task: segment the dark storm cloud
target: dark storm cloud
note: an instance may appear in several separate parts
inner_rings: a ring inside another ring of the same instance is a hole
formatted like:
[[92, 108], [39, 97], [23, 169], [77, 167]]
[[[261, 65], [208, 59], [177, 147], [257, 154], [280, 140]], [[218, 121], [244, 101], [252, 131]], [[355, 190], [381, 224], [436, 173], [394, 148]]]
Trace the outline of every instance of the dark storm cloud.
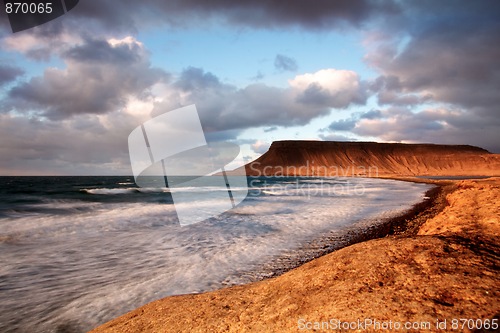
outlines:
[[[427, 93], [424, 99], [460, 105], [464, 107], [492, 107], [500, 104], [500, 96], [497, 92], [500, 87], [500, 45], [498, 41], [500, 37], [500, 3], [492, 1], [466, 1], [460, 2], [436, 1], [410, 2], [405, 16], [407, 20], [405, 30], [409, 40], [405, 48], [398, 53], [394, 44], [392, 56], [382, 48], [373, 50], [367, 57], [368, 62], [382, 72], [385, 76], [378, 85], [384, 85], [380, 98], [382, 103], [391, 103], [391, 100], [397, 100], [398, 93], [415, 94]], [[420, 99], [405, 101], [409, 104], [421, 103]]]
[[[104, 34], [111, 35], [118, 33], [136, 33], [143, 28], [152, 28], [165, 25], [175, 28], [179, 28], [206, 25], [216, 21], [222, 21], [235, 26], [257, 28], [286, 28], [297, 27], [316, 30], [324, 30], [336, 27], [359, 26], [380, 15], [394, 15], [400, 12], [399, 6], [395, 0], [315, 0], [314, 2], [298, 0], [287, 1], [275, 0], [243, 0], [239, 1], [219, 0], [175, 0], [171, 1], [153, 0], [138, 1], [134, 0], [102, 0], [98, 1], [82, 1], [69, 13], [57, 19], [23, 33], [35, 34], [46, 39], [55, 38], [64, 33], [70, 33], [94, 35], [99, 32]], [[2, 13], [0, 26], [5, 33], [10, 30], [6, 16]]]
[[408, 140], [447, 143], [466, 143], [479, 145], [496, 152], [500, 151], [500, 120], [498, 108], [500, 104], [500, 43], [500, 1], [429, 1], [407, 2], [400, 20], [389, 20], [378, 28], [380, 33], [369, 36], [365, 42], [369, 46], [365, 61], [382, 74], [369, 87], [376, 94], [380, 105], [421, 108], [425, 105], [426, 112], [406, 112], [403, 107], [387, 118], [370, 121], [358, 121], [354, 131], [360, 135], [369, 135], [388, 140]]
[[296, 61], [292, 58], [279, 54], [275, 57], [274, 64], [275, 68], [280, 71], [289, 71], [293, 72], [297, 70], [298, 68]]
[[[175, 0], [171, 1], [153, 0], [138, 1], [134, 0], [101, 0], [99, 1], [82, 1], [69, 13], [52, 21], [16, 34], [12, 34], [5, 13], [0, 13], [0, 37], [10, 38], [10, 47], [21, 52], [29, 58], [41, 61], [47, 61], [52, 57], [58, 55], [76, 40], [90, 36], [115, 37], [113, 36], [135, 35], [140, 31], [168, 27], [175, 29], [208, 27], [221, 22], [237, 27], [263, 29], [276, 28], [281, 29], [298, 28], [310, 30], [329, 30], [333, 28], [360, 27], [382, 15], [394, 16], [401, 11], [396, 0], [317, 0], [313, 3], [306, 1], [296, 0], [284, 2], [280, 0], [244, 0], [240, 1], [218, 0]], [[26, 46], [26, 36], [31, 36], [40, 43]]]
[[287, 1], [285, 6], [281, 0], [234, 1], [224, 0], [204, 1], [200, 0], [187, 2], [191, 4], [196, 3], [203, 4], [198, 7], [210, 12], [223, 13], [229, 21], [256, 27], [277, 27], [300, 26], [315, 29], [321, 29], [341, 26], [346, 23], [356, 25], [360, 25], [370, 18], [382, 12], [398, 13], [398, 8], [393, 1], [347, 0], [330, 1], [326, 0], [317, 0], [313, 3], [299, 0]]
[[262, 28], [299, 26], [315, 29], [324, 29], [347, 24], [360, 25], [369, 19], [382, 13], [396, 13], [400, 10], [394, 1], [386, 0], [317, 0], [312, 3], [308, 1], [295, 0], [284, 2], [280, 0], [244, 0], [240, 1], [220, 0], [180, 0], [168, 1], [152, 0], [148, 1], [122, 0], [105, 0], [97, 2], [88, 1], [80, 3], [78, 7], [74, 9], [75, 15], [96, 20], [110, 27], [137, 27], [149, 24], [153, 18], [153, 22], [161, 21], [174, 25], [196, 24], [196, 20], [206, 20], [214, 17], [224, 19], [234, 25]]
[[20, 83], [9, 91], [7, 100], [3, 104], [3, 108], [14, 108], [18, 111], [35, 112], [40, 113], [52, 119], [59, 119], [85, 113], [102, 114], [121, 109], [129, 96], [135, 96], [139, 98], [147, 93], [151, 86], [167, 78], [167, 74], [158, 69], [151, 68], [147, 55], [138, 42], [130, 38], [112, 43], [104, 40], [87, 40], [82, 44], [76, 46], [63, 53], [62, 57], [68, 67], [62, 70], [53, 68], [47, 68], [42, 76], [34, 77], [27, 82]]
[[8, 83], [13, 81], [18, 77], [25, 73], [24, 72], [21, 68], [5, 65], [0, 65], [0, 87]]

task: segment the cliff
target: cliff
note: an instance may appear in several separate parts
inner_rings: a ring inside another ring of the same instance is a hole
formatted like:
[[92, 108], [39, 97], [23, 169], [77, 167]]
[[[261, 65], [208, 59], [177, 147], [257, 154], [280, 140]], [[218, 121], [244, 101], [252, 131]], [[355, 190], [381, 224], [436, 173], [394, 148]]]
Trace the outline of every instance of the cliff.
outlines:
[[268, 176], [275, 175], [328, 176], [365, 176], [369, 177], [390, 176], [493, 176], [500, 175], [500, 154], [493, 154], [482, 148], [466, 145], [409, 144], [393, 143], [359, 142], [307, 141], [277, 141], [272, 143], [268, 151], [259, 158], [245, 166], [248, 175], [264, 175]]

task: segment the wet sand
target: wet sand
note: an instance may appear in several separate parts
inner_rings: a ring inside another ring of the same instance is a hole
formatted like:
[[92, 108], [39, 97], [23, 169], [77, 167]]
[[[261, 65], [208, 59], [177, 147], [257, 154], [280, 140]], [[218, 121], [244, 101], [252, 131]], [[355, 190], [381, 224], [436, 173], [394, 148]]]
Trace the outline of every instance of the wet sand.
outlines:
[[[102, 325], [91, 332], [253, 332], [302, 331], [315, 328], [326, 331], [339, 331], [337, 326], [356, 323], [355, 331], [382, 331], [392, 323], [419, 325], [419, 331], [438, 331], [437, 325], [446, 326], [446, 331], [451, 331], [453, 319], [474, 319], [477, 324], [500, 316], [500, 299], [498, 289], [500, 282], [498, 268], [500, 264], [498, 238], [500, 234], [500, 177], [487, 179], [459, 181], [408, 179], [414, 181], [431, 182], [440, 185], [439, 189], [427, 194], [432, 197], [403, 216], [386, 222], [380, 230], [367, 233], [366, 237], [388, 236], [358, 243], [330, 253], [327, 240], [319, 242], [312, 257], [322, 256], [276, 277], [262, 281], [200, 294], [174, 296], [153, 302]], [[468, 323], [466, 327], [454, 331], [471, 331], [475, 324]], [[290, 268], [303, 262], [299, 260], [288, 264]]]

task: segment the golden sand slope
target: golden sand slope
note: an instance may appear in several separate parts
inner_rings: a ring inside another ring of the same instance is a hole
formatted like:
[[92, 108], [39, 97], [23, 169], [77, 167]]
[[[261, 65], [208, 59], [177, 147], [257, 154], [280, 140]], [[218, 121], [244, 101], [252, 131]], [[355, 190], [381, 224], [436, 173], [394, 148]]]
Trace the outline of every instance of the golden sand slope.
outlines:
[[[353, 245], [312, 261], [277, 278], [202, 294], [170, 297], [151, 303], [103, 325], [92, 332], [293, 332], [305, 327], [314, 327], [316, 322], [325, 322], [335, 319], [349, 322], [370, 319], [389, 326], [389, 321], [430, 323], [432, 331], [436, 331], [435, 320], [446, 321], [450, 332], [452, 318], [490, 319], [500, 314], [498, 237], [500, 233], [499, 218], [500, 179], [457, 182], [456, 190], [446, 196], [450, 205], [422, 226], [417, 237], [388, 237]], [[374, 331], [373, 326], [361, 327], [365, 332]], [[336, 322], [332, 321], [328, 328], [333, 329]], [[460, 328], [454, 332], [469, 330]]]
[[499, 236], [500, 209], [500, 197], [498, 189], [498, 178], [483, 180], [480, 182], [462, 181], [457, 183], [457, 189], [447, 197], [449, 204], [441, 213], [425, 223], [419, 231], [419, 235], [427, 235], [438, 234], [447, 235], [464, 232], [472, 234], [476, 232], [497, 237]]

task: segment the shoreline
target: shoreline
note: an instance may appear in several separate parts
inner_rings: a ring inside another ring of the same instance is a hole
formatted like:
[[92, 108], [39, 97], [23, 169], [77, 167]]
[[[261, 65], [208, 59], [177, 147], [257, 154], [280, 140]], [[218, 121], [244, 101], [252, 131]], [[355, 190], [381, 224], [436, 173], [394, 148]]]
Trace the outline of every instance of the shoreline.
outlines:
[[[291, 253], [284, 253], [257, 271], [259, 277], [243, 285], [260, 281], [280, 276], [285, 273], [323, 256], [346, 247], [359, 243], [392, 235], [397, 235], [401, 236], [415, 234], [417, 225], [412, 224], [411, 228], [408, 223], [417, 219], [423, 224], [422, 217], [431, 217], [440, 212], [435, 209], [436, 200], [440, 200], [439, 204], [443, 210], [442, 204], [443, 196], [450, 191], [449, 185], [432, 183], [435, 187], [426, 191], [424, 196], [429, 199], [425, 199], [393, 217], [382, 218], [374, 220], [362, 219], [356, 222], [341, 232], [333, 231], [320, 235], [316, 238], [302, 245]], [[368, 227], [360, 227], [359, 224], [369, 223]], [[414, 182], [410, 180], [392, 179], [391, 180], [405, 181]], [[225, 288], [238, 285], [226, 285], [221, 288]], [[422, 183], [431, 184], [426, 182], [416, 182]]]
[[[337, 257], [346, 252], [351, 252], [353, 248], [371, 247], [375, 242], [392, 242], [401, 243], [399, 247], [409, 246], [416, 240], [425, 243], [430, 240], [421, 240], [422, 235], [417, 235], [425, 222], [430, 221], [443, 212], [447, 207], [447, 196], [458, 191], [461, 181], [439, 180], [429, 180], [420, 178], [390, 179], [428, 183], [438, 185], [425, 193], [430, 198], [417, 204], [403, 214], [388, 219], [371, 230], [361, 233], [355, 240], [340, 248], [327, 246], [328, 237], [322, 239], [312, 246], [311, 256], [297, 260], [288, 260], [283, 267], [283, 260], [279, 264], [281, 271], [274, 268], [273, 274], [260, 281], [238, 286], [227, 287], [211, 292], [192, 295], [181, 295], [168, 297], [148, 304], [98, 327], [90, 332], [134, 332], [145, 331], [150, 332], [165, 331], [173, 316], [179, 320], [179, 316], [196, 310], [196, 305], [187, 305], [186, 301], [190, 304], [197, 299], [201, 298], [205, 300], [221, 297], [224, 303], [231, 309], [231, 303], [246, 296], [248, 302], [252, 303], [252, 289], [259, 289], [264, 285], [275, 284], [281, 280], [286, 280], [291, 275], [295, 275], [311, 266], [315, 266], [333, 256]], [[215, 327], [208, 325], [207, 320], [195, 315], [193, 319], [181, 318], [184, 323], [191, 322], [190, 330], [214, 329], [216, 331], [228, 331], [255, 330], [255, 326], [241, 326], [239, 322], [235, 327], [231, 327], [231, 322], [238, 310], [231, 311], [233, 316], [227, 317], [227, 310], [221, 318], [220, 309], [209, 306], [202, 306], [205, 311], [203, 317], [216, 317], [223, 320], [227, 329], [223, 329], [219, 326]], [[439, 298], [431, 304], [450, 307], [451, 302]], [[180, 312], [176, 315], [164, 313], [165, 305], [173, 311]], [[257, 312], [254, 319], [262, 324], [262, 312]], [[350, 257], [349, 262], [362, 259], [359, 254]], [[278, 329], [289, 331], [295, 331], [292, 327], [286, 326]], [[178, 311], [178, 306], [168, 307], [179, 302], [183, 304]], [[437, 236], [440, 242], [449, 241], [441, 236]], [[248, 306], [244, 305], [240, 310], [248, 311]], [[288, 293], [294, 292], [297, 288], [296, 284]], [[372, 294], [374, 288], [369, 288], [367, 293]], [[371, 263], [366, 263], [360, 267], [368, 267]], [[274, 297], [276, 302], [281, 300], [281, 297]], [[259, 309], [265, 309], [266, 305], [262, 304]], [[320, 317], [326, 315], [315, 311]], [[485, 180], [470, 180], [477, 183]], [[361, 308], [363, 313], [370, 308]], [[381, 251], [378, 247], [372, 251]], [[484, 242], [485, 237], [478, 237]], [[499, 181], [494, 177], [493, 183]], [[263, 312], [272, 316], [267, 310]], [[261, 330], [268, 326], [260, 326]], [[195, 303], [200, 307], [199, 300]], [[465, 239], [462, 234], [461, 242]], [[435, 241], [433, 235], [431, 243]]]

